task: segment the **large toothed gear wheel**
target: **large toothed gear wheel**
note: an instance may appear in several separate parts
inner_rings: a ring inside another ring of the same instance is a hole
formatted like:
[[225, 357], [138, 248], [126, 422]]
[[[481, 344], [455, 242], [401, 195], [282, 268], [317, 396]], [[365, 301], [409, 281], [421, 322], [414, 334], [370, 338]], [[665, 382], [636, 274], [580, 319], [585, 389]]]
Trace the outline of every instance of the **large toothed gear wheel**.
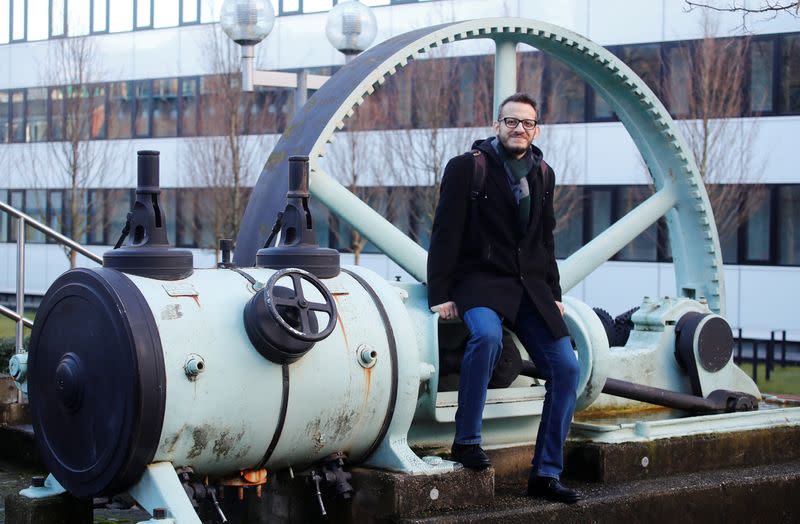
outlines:
[[[516, 91], [516, 44], [525, 43], [552, 55], [584, 78], [615, 112], [630, 134], [647, 165], [655, 186], [655, 193], [609, 228], [560, 264], [562, 290], [568, 291], [662, 217], [666, 218], [676, 277], [676, 296], [707, 300], [710, 310], [724, 316], [724, 290], [719, 242], [710, 203], [697, 167], [688, 148], [668, 112], [646, 84], [624, 63], [604, 48], [569, 30], [539, 21], [514, 18], [495, 18], [444, 24], [417, 30], [392, 38], [361, 54], [325, 83], [294, 118], [275, 147], [259, 179], [246, 210], [236, 247], [235, 263], [246, 266], [254, 264], [257, 249], [263, 245], [275, 216], [282, 209], [287, 186], [288, 158], [293, 155], [306, 155], [311, 159], [310, 192], [334, 213], [343, 218], [410, 274], [422, 282], [426, 281], [426, 252], [321, 170], [318, 161], [328, 143], [365, 98], [411, 60], [431, 49], [450, 42], [472, 39], [492, 39], [496, 45], [495, 103]], [[582, 366], [586, 372], [588, 363], [583, 361]]]

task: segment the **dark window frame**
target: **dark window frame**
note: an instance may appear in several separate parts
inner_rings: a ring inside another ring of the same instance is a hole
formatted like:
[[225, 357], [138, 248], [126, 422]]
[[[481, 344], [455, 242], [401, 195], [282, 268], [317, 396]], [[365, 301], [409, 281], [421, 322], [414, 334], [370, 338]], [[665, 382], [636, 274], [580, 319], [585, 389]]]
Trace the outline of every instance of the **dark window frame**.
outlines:
[[[133, 31], [138, 31], [152, 29], [154, 28], [154, 0], [133, 0], [133, 19], [132, 21]], [[149, 15], [149, 23], [146, 25], [138, 25], [138, 9], [140, 4], [149, 3], [150, 7]]]
[[9, 25], [9, 44], [18, 43], [27, 41], [28, 15], [28, 4], [27, 0], [23, 0], [23, 37], [18, 39], [14, 39], [14, 0], [10, 0]]
[[[179, 0], [179, 19], [178, 26], [184, 26], [197, 25], [201, 23], [201, 0]], [[192, 21], [184, 21], [184, 10], [183, 8], [185, 3], [195, 3], [197, 9], [196, 11], [197, 15], [196, 20]]]
[[[90, 35], [107, 34], [109, 33], [110, 23], [110, 0], [90, 0]], [[106, 7], [105, 12], [105, 30], [94, 30], [95, 20], [95, 4], [98, 2], [105, 2]]]

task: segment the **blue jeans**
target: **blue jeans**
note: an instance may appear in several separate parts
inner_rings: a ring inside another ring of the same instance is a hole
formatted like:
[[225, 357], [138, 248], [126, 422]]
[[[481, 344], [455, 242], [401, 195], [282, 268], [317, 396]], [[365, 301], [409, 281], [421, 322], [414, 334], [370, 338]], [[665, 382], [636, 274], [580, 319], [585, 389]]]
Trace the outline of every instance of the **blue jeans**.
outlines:
[[[532, 463], [532, 474], [558, 478], [563, 468], [563, 449], [576, 403], [576, 390], [579, 377], [579, 365], [568, 336], [555, 340], [528, 296], [524, 294], [517, 318], [514, 323], [514, 331], [540, 372], [546, 379], [545, 387], [546, 393]], [[494, 310], [484, 307], [475, 307], [463, 313], [463, 319], [470, 332], [461, 367], [459, 386], [455, 442], [462, 444], [480, 444], [482, 417], [489, 379], [502, 351], [502, 320]]]

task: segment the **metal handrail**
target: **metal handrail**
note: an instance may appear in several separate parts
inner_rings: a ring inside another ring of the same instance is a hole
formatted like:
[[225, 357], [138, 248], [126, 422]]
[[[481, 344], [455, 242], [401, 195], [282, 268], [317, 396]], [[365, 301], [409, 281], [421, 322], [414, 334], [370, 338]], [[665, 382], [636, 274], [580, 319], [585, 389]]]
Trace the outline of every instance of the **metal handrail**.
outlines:
[[0, 305], [0, 313], [16, 322], [16, 353], [24, 353], [23, 342], [24, 327], [33, 328], [33, 322], [28, 319], [24, 318], [24, 291], [25, 261], [25, 242], [26, 224], [43, 233], [48, 237], [56, 240], [58, 244], [64, 245], [95, 262], [102, 264], [102, 257], [98, 256], [71, 239], [61, 234], [25, 213], [5, 203], [0, 200], [0, 210], [18, 219], [17, 238], [17, 278], [16, 301], [16, 312]]

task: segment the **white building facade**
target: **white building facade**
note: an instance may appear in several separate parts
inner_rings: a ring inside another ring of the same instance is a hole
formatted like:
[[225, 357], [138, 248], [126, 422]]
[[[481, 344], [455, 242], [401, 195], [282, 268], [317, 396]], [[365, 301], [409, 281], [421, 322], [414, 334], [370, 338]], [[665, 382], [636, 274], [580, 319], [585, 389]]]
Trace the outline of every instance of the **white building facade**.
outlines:
[[[102, 175], [85, 182], [92, 212], [103, 217], [79, 239], [100, 254], [118, 239], [136, 182], [136, 150], [151, 149], [161, 151], [161, 182], [170, 225], [170, 240], [176, 245], [195, 249], [196, 265], [213, 266], [215, 237], [203, 221], [209, 206], [191, 160], [200, 142], [215, 134], [213, 106], [206, 103], [216, 72], [207, 56], [208, 42], [214, 38], [221, 0], [0, 0], [0, 199], [58, 228], [63, 224], [69, 195], [55, 151], [62, 143], [63, 101], [71, 92], [53, 71], [59, 47], [72, 35], [88, 38], [97, 54], [90, 79], [83, 88], [91, 118], [85, 142], [104, 159]], [[537, 19], [565, 27], [607, 47], [640, 74], [690, 134], [699, 121], [689, 104], [687, 79], [703, 76], [680, 54], [710, 36], [743, 49], [743, 64], [737, 85], [741, 103], [734, 112], [711, 116], [710, 125], [726, 125], [725, 141], [710, 159], [725, 166], [712, 182], [730, 185], [731, 193], [755, 195], [739, 204], [746, 219], [720, 226], [726, 282], [727, 317], [749, 337], [769, 338], [771, 330], [787, 330], [790, 339], [800, 339], [800, 316], [794, 313], [793, 298], [800, 293], [800, 173], [795, 156], [800, 132], [800, 19], [789, 13], [760, 17], [689, 10], [682, 0], [561, 0], [370, 0], [379, 27], [376, 43], [410, 30], [439, 23], [485, 17], [511, 16]], [[543, 100], [541, 148], [568, 190], [560, 194], [573, 201], [557, 235], [558, 256], [567, 257], [652, 192], [643, 162], [625, 129], [584, 82], [541, 52], [518, 46], [519, 87]], [[656, 225], [570, 292], [576, 297], [616, 314], [639, 304], [644, 296], [675, 295], [675, 284], [664, 227]], [[277, 16], [273, 31], [256, 49], [259, 68], [331, 74], [345, 59], [325, 39], [325, 21], [334, 0], [272, 0]], [[455, 44], [433, 60], [473, 64], [474, 77], [453, 82], [454, 116], [440, 131], [453, 142], [451, 155], [468, 150], [472, 139], [486, 137], [492, 112], [474, 108], [491, 106], [491, 94], [473, 88], [491, 68], [494, 49], [489, 40]], [[253, 184], [293, 111], [294, 91], [287, 88], [261, 89], [248, 99], [247, 114], [255, 116], [243, 126], [253, 152], [244, 168]], [[383, 96], [398, 99], [386, 121], [373, 117], [358, 131], [379, 147], [397, 132], [426, 125], [417, 103], [431, 78], [406, 77]], [[69, 264], [60, 247], [44, 243], [41, 234], [28, 232], [26, 292], [38, 297]], [[16, 286], [16, 230], [12, 219], [0, 214], [0, 296], [12, 297]], [[320, 210], [317, 221], [321, 243], [343, 250], [343, 262], [349, 261], [347, 231]], [[391, 279], [410, 277], [367, 244], [359, 261]], [[391, 219], [425, 246], [429, 221], [411, 212], [404, 216], [394, 211]], [[389, 180], [365, 173], [361, 185], [406, 186], [412, 196], [420, 181]], [[348, 141], [336, 140], [331, 149], [343, 148]]]

